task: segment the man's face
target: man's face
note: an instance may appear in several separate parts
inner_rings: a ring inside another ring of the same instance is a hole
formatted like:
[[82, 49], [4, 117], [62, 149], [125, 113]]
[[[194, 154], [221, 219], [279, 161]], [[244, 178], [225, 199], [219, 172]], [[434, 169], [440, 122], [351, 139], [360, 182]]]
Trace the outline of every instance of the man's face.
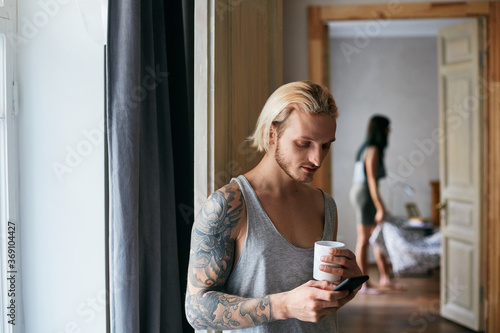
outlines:
[[331, 143], [335, 141], [336, 121], [333, 117], [326, 115], [311, 115], [300, 111], [294, 110], [290, 115], [281, 134], [277, 139], [274, 152], [276, 161], [283, 171], [294, 180], [304, 182], [311, 182], [315, 173], [319, 168], [330, 149]]

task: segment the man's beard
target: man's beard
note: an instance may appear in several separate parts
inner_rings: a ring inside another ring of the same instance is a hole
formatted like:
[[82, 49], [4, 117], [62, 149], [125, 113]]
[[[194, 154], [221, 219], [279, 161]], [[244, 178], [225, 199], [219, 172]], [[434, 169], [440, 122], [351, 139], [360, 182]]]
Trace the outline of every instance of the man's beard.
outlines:
[[281, 153], [280, 147], [280, 143], [279, 138], [277, 140], [275, 154], [275, 159], [278, 164], [280, 167], [292, 180], [308, 183], [312, 181], [313, 177], [312, 175], [306, 175], [303, 177], [299, 177], [301, 178], [292, 175], [291, 170], [291, 164], [284, 160], [284, 159]]

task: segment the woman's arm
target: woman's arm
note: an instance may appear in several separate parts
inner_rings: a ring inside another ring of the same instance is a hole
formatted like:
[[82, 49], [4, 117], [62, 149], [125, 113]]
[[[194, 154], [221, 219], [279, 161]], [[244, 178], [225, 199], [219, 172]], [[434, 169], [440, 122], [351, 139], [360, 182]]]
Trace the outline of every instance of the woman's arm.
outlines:
[[367, 179], [368, 188], [369, 188], [370, 195], [377, 211], [375, 217], [375, 223], [382, 223], [385, 215], [385, 206], [380, 195], [377, 183], [376, 175], [377, 176], [379, 160], [380, 156], [377, 147], [373, 146], [368, 146], [365, 151], [365, 167]]

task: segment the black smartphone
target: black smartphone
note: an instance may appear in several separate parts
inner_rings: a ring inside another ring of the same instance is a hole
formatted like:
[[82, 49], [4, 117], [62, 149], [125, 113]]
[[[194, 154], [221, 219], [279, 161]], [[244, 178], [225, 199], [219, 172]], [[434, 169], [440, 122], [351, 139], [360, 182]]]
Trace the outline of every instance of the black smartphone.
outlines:
[[338, 291], [347, 290], [351, 292], [357, 288], [369, 279], [369, 275], [362, 275], [364, 276], [360, 276], [348, 278], [338, 285], [333, 291]]

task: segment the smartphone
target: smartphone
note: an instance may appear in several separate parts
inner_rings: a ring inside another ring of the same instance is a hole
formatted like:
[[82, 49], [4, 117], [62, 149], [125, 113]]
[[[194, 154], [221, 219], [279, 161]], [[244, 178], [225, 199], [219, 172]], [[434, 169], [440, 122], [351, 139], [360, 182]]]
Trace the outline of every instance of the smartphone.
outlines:
[[369, 275], [362, 275], [364, 276], [360, 276], [348, 278], [338, 285], [333, 291], [338, 291], [347, 290], [350, 292], [354, 291], [357, 288], [369, 279]]

